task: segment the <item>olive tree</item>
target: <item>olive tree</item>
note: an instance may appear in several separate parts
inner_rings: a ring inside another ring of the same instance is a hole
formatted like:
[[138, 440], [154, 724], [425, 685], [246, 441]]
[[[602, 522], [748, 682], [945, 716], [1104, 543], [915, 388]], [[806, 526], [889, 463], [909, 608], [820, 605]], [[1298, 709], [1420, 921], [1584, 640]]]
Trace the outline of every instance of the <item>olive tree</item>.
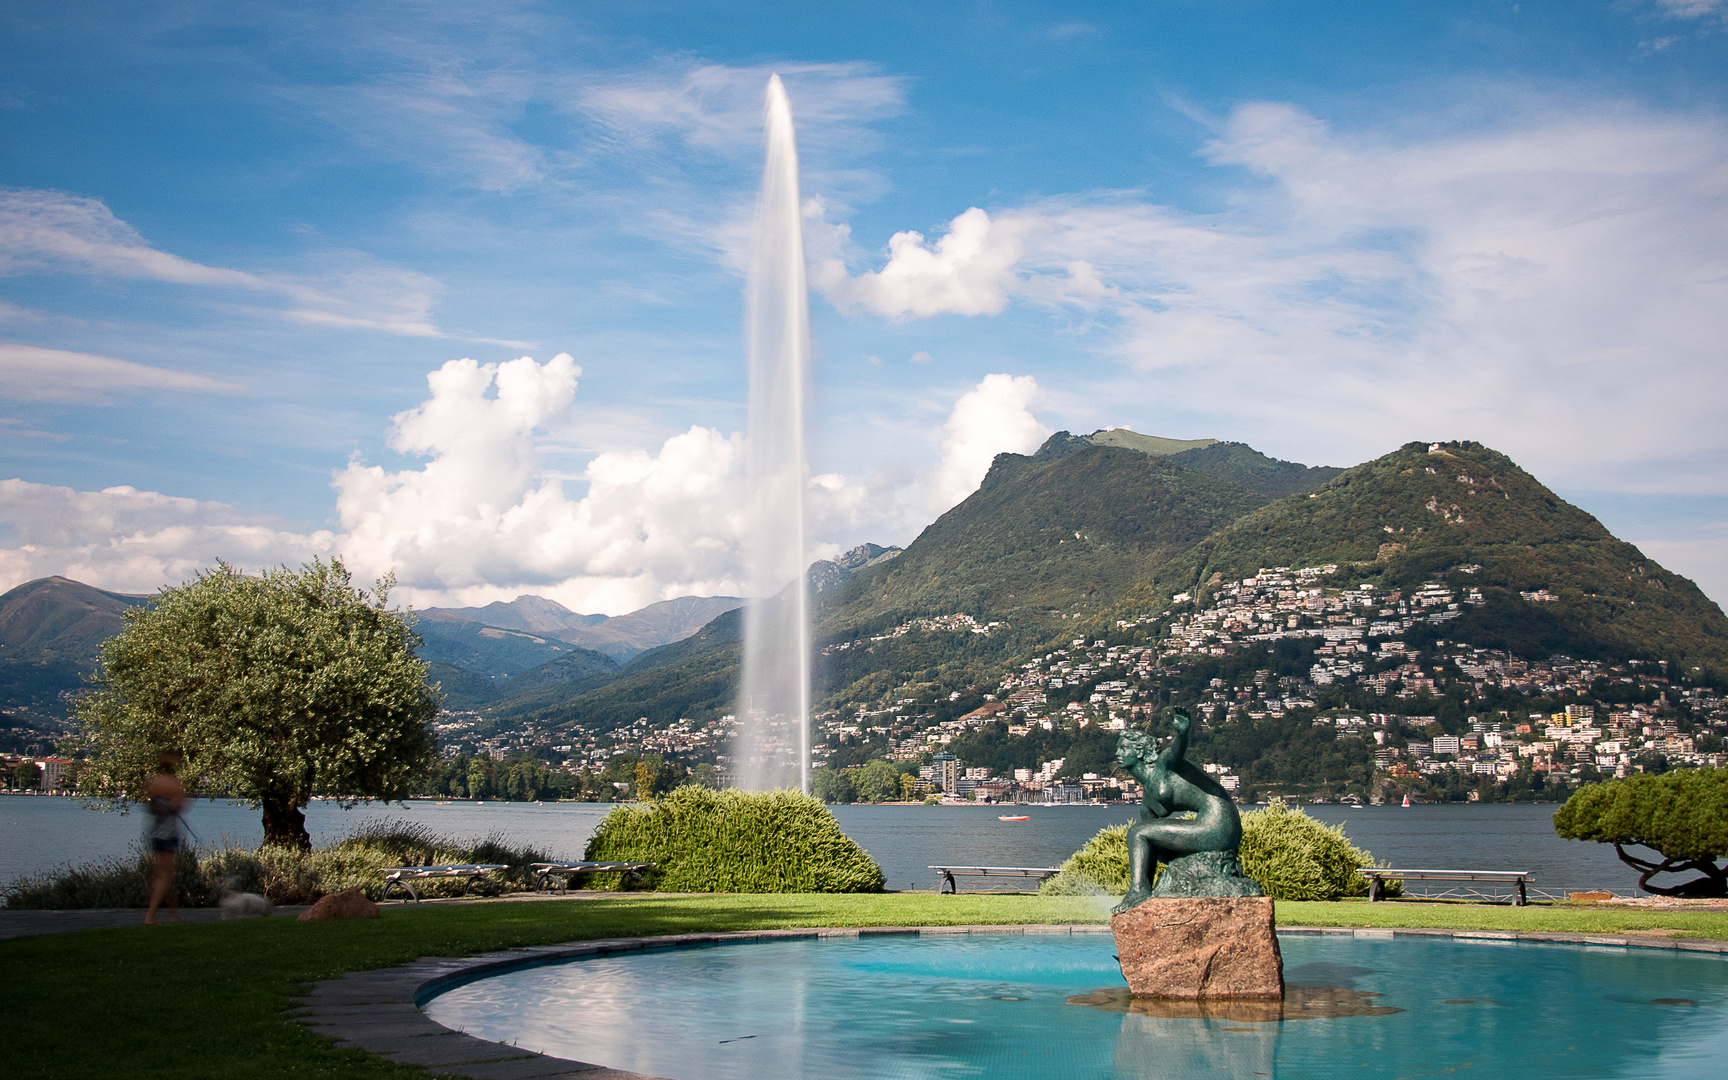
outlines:
[[371, 798], [394, 799], [408, 795], [436, 757], [436, 739], [430, 728], [441, 700], [426, 682], [427, 665], [414, 653], [419, 641], [408, 617], [386, 607], [393, 578], [382, 579], [371, 592], [355, 588], [341, 562], [315, 560], [296, 571], [283, 568], [248, 577], [225, 563], [127, 613], [123, 631], [103, 644], [92, 686], [75, 703], [90, 760], [79, 785], [85, 795], [115, 799], [137, 797], [165, 749], [184, 754], [182, 777], [189, 789], [247, 800], [262, 810], [265, 844], [310, 848], [303, 810], [313, 796], [333, 796], [347, 804]]
[[[1621, 860], [1638, 871], [1640, 889], [1665, 895], [1697, 897], [1728, 897], [1728, 866], [1719, 861], [1728, 853], [1728, 767], [1636, 776], [1589, 785], [1574, 793], [1553, 819], [1559, 837], [1612, 844]], [[1649, 880], [1657, 874], [1699, 872], [1704, 876], [1672, 886], [1651, 885]], [[1647, 848], [1661, 854], [1661, 862], [1628, 853], [1626, 846]]]

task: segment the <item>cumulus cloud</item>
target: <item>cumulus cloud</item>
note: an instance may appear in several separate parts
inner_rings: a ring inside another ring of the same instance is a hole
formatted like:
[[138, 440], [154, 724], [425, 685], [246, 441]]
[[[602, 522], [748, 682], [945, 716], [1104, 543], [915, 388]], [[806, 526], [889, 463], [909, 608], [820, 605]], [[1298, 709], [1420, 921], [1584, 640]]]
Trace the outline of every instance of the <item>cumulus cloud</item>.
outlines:
[[[422, 467], [392, 471], [354, 461], [335, 479], [342, 551], [353, 567], [371, 575], [394, 569], [403, 583], [405, 600], [475, 603], [532, 592], [551, 597], [576, 610], [618, 613], [682, 594], [737, 594], [745, 588], [741, 564], [745, 476], [744, 437], [695, 426], [664, 441], [657, 451], [614, 451], [596, 455], [579, 478], [587, 490], [579, 499], [565, 492], [562, 480], [545, 475], [536, 434], [568, 422], [580, 369], [563, 353], [541, 366], [528, 357], [498, 365], [453, 360], [429, 377], [430, 399], [396, 418], [391, 446], [429, 459]], [[827, 474], [809, 481], [812, 534], [836, 533], [855, 520], [865, 493], [840, 475]]]
[[[420, 606], [481, 604], [530, 592], [555, 599], [574, 610], [617, 614], [680, 595], [748, 594], [744, 555], [748, 482], [744, 435], [696, 426], [668, 438], [656, 449], [600, 452], [577, 477], [561, 478], [547, 469], [540, 446], [570, 432], [581, 370], [567, 353], [541, 363], [527, 357], [494, 365], [454, 359], [428, 375], [427, 400], [393, 418], [389, 446], [421, 461], [393, 469], [354, 460], [333, 476], [339, 530], [297, 531], [288, 524], [229, 506], [121, 487], [91, 493], [15, 480], [0, 482], [0, 526], [12, 534], [0, 553], [0, 587], [58, 573], [107, 588], [144, 592], [181, 581], [220, 558], [247, 568], [339, 554], [363, 581], [395, 572], [398, 601]], [[940, 464], [927, 474], [883, 473], [868, 485], [834, 472], [809, 477], [806, 500], [813, 559], [832, 557], [862, 525], [919, 524], [973, 492], [998, 452], [1031, 452], [1050, 434], [1034, 415], [1041, 391], [1033, 377], [991, 374], [959, 397], [942, 431]]]
[[1034, 377], [991, 373], [957, 400], [945, 424], [940, 462], [930, 478], [928, 489], [928, 510], [937, 515], [960, 502], [978, 488], [995, 457], [1001, 453], [1032, 453], [1050, 436], [1052, 430], [1039, 422], [1034, 412], [1041, 391]]
[[155, 367], [99, 355], [0, 342], [0, 392], [13, 399], [97, 404], [115, 401], [113, 394], [146, 390], [201, 392], [230, 392], [239, 388], [233, 384], [196, 374]]
[[30, 189], [0, 189], [0, 274], [71, 273], [229, 290], [276, 301], [272, 307], [252, 300], [238, 306], [253, 313], [310, 324], [378, 330], [402, 336], [439, 338], [453, 336], [438, 327], [432, 315], [440, 285], [425, 274], [383, 263], [356, 251], [321, 251], [315, 274], [259, 273], [207, 265], [157, 249], [99, 200], [62, 192]]
[[1284, 456], [1343, 463], [1363, 459], [1416, 436], [1482, 438], [1559, 483], [1611, 488], [1660, 459], [1728, 452], [1728, 369], [1721, 363], [1728, 317], [1728, 125], [1713, 116], [1654, 112], [1610, 103], [1582, 109], [1537, 100], [1472, 130], [1374, 132], [1344, 134], [1290, 104], [1256, 102], [1235, 110], [1204, 150], [1234, 186], [1220, 211], [1193, 213], [1122, 193], [1065, 196], [989, 211], [967, 210], [934, 245], [911, 233], [896, 234], [885, 266], [853, 275], [832, 261], [816, 279], [834, 301], [892, 318], [989, 313], [1019, 305], [1084, 309], [1102, 331], [1091, 338], [1123, 361], [1120, 370], [1093, 388], [1093, 398], [1129, 401], [1155, 396], [1161, 408]]
[[847, 278], [843, 265], [831, 260], [818, 267], [815, 279], [830, 301], [843, 308], [860, 307], [891, 318], [924, 317], [937, 314], [994, 315], [1006, 308], [1015, 268], [1025, 249], [1014, 227], [992, 222], [985, 211], [972, 207], [951, 221], [947, 233], [933, 245], [927, 245], [922, 233], [904, 230], [890, 237], [888, 262], [882, 269]]
[[120, 486], [92, 492], [11, 479], [0, 481], [0, 517], [12, 541], [0, 550], [0, 588], [6, 589], [38, 577], [60, 575], [118, 591], [151, 592], [165, 584], [179, 584], [220, 558], [248, 567], [298, 562], [335, 553], [335, 537], [328, 531], [301, 532], [276, 519], [239, 510], [226, 504], [176, 497]]

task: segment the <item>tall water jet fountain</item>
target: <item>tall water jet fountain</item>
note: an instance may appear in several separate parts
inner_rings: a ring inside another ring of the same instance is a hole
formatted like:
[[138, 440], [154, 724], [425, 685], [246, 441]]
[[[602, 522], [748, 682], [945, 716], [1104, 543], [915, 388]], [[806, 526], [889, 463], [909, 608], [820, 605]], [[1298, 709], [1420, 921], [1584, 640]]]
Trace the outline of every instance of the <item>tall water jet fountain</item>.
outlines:
[[790, 105], [778, 75], [770, 78], [766, 98], [766, 158], [755, 222], [754, 246], [746, 294], [746, 329], [749, 368], [748, 467], [749, 486], [745, 556], [749, 600], [744, 611], [744, 643], [734, 769], [737, 785], [748, 790], [809, 789], [810, 615], [805, 569], [805, 414], [809, 383], [809, 325], [797, 157]]

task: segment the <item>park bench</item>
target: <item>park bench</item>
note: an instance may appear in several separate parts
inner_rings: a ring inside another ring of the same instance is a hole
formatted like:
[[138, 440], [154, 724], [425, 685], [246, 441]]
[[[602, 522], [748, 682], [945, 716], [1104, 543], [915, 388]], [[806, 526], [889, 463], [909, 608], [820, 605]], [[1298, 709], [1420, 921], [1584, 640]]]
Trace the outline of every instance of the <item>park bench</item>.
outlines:
[[465, 882], [463, 896], [476, 886], [484, 895], [496, 895], [499, 891], [498, 884], [489, 876], [494, 872], [509, 869], [504, 864], [453, 864], [449, 865], [394, 867], [381, 870], [386, 880], [381, 899], [388, 899], [392, 888], [401, 888], [415, 903], [421, 899], [414, 881], [460, 879]]
[[941, 876], [944, 884], [939, 888], [939, 893], [957, 894], [956, 876], [1009, 877], [1037, 878], [1040, 882], [1060, 872], [1060, 868], [948, 866], [931, 866], [927, 868], [937, 871]]
[[[1515, 887], [1513, 906], [1526, 905], [1526, 884], [1534, 881], [1534, 875], [1526, 871], [1505, 871], [1363, 868], [1357, 871], [1369, 879], [1369, 902], [1380, 900], [1384, 885], [1387, 880], [1476, 883]], [[1488, 894], [1481, 889], [1465, 888], [1449, 890], [1447, 894], [1467, 895], [1474, 898], [1487, 899], [1499, 899], [1498, 894]]]
[[658, 864], [650, 862], [597, 862], [582, 861], [562, 863], [531, 863], [531, 869], [536, 876], [540, 888], [544, 889], [556, 882], [560, 891], [568, 891], [571, 878], [583, 874], [614, 872], [621, 872], [634, 881], [640, 882], [644, 871], [654, 868]]

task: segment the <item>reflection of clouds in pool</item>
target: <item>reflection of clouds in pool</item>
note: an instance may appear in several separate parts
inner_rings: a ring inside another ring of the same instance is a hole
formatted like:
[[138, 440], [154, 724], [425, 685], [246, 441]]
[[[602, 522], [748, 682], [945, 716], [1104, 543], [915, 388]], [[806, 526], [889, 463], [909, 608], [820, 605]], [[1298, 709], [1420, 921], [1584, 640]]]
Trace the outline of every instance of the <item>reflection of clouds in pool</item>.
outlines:
[[[612, 956], [510, 973], [466, 985], [429, 1002], [427, 1012], [444, 1025], [566, 1057], [655, 1075], [716, 1080], [898, 1080], [947, 1076], [1015, 1080], [1278, 1075], [1289, 1080], [1329, 1080], [1338, 1075], [1428, 1075], [1494, 1060], [1496, 1074], [1534, 1080], [1630, 1076], [1719, 1080], [1728, 1045], [1728, 965], [1715, 956], [1537, 945], [1469, 946], [1452, 941], [1288, 934], [1281, 943], [1293, 983], [1289, 1000], [1273, 1016], [1239, 1017], [1218, 1012], [1172, 1016], [1130, 1007], [1105, 933], [1081, 937], [986, 934], [788, 941]], [[1102, 989], [1103, 999], [1070, 1005]]]

